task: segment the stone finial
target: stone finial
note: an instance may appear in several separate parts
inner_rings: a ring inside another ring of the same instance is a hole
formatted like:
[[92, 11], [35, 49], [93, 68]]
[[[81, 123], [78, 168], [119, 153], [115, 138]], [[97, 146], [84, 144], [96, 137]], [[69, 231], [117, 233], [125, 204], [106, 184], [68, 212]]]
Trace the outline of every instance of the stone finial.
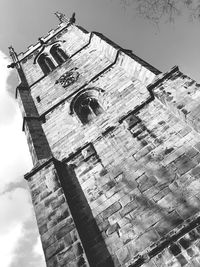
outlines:
[[69, 18], [69, 23], [72, 24], [76, 22], [75, 13], [74, 11], [73, 13], [70, 19]]
[[75, 13], [74, 11], [70, 19], [68, 20], [65, 15], [65, 14], [58, 12], [53, 13], [56, 15], [60, 22], [70, 23], [71, 24], [75, 23], [76, 19], [75, 18]]
[[16, 54], [13, 47], [12, 46], [11, 44], [8, 48], [9, 49], [9, 53], [11, 57], [15, 54]]
[[7, 48], [9, 49], [9, 54], [11, 58], [13, 61], [10, 65], [6, 66], [9, 68], [13, 68], [17, 65], [16, 61], [17, 63], [17, 56], [15, 51], [13, 47], [11, 45]]
[[61, 13], [57, 11], [57, 12], [54, 13], [59, 20], [60, 22], [64, 22], [69, 23], [69, 21], [65, 16], [65, 14]]

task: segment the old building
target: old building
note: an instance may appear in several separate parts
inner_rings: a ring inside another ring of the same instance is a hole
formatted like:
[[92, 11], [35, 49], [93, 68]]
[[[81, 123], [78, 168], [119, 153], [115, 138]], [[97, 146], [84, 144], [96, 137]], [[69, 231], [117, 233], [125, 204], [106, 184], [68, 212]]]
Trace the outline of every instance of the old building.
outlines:
[[29, 186], [45, 256], [48, 267], [75, 266], [105, 267], [120, 266], [130, 267], [137, 266], [161, 267], [168, 266], [200, 266], [200, 164], [200, 121], [199, 117], [200, 105], [200, 85], [184, 74], [176, 67], [164, 74], [129, 51], [123, 49], [98, 32], [90, 33], [75, 24], [74, 15], [69, 21], [63, 14], [57, 13], [60, 23], [56, 29], [51, 31], [36, 44], [29, 47], [26, 52], [17, 55], [13, 48], [9, 48], [13, 62], [9, 67], [15, 67], [22, 82], [17, 87], [16, 94], [23, 117], [23, 129], [26, 135], [34, 166], [25, 176]]

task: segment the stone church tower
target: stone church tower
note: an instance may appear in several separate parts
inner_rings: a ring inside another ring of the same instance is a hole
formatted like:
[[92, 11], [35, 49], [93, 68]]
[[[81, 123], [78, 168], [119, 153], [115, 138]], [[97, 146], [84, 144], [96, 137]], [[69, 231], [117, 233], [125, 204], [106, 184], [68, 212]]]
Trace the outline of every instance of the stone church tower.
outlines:
[[55, 29], [51, 31], [36, 44], [29, 47], [26, 52], [17, 55], [13, 48], [9, 48], [13, 62], [9, 67], [15, 67], [19, 75], [21, 82], [17, 88], [16, 94], [23, 117], [23, 129], [26, 135], [34, 166], [25, 176], [30, 189], [46, 261], [48, 267], [74, 266], [85, 267], [127, 267], [146, 266], [150, 267], [179, 266], [200, 266], [200, 135], [200, 85], [185, 75], [176, 67], [164, 74], [129, 51], [121, 48], [101, 34], [96, 32], [89, 33], [81, 27], [76, 25], [74, 15], [69, 21], [63, 14], [56, 12], [61, 24]]

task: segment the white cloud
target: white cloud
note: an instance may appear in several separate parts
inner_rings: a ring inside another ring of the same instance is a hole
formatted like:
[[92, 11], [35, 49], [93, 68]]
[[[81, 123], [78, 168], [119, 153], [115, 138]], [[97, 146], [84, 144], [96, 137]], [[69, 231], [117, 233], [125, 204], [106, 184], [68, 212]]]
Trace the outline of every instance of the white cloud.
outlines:
[[43, 253], [42, 252], [42, 248], [40, 244], [39, 245], [38, 231], [36, 227], [35, 226], [35, 222], [32, 217], [31, 219], [25, 222], [23, 226], [23, 231], [21, 236], [19, 239], [18, 244], [15, 249], [13, 254], [13, 258], [11, 263], [9, 267], [36, 267], [34, 266], [40, 267], [44, 267], [46, 266]]
[[15, 250], [18, 245], [19, 240], [23, 237], [23, 225], [27, 220], [31, 218], [32, 214], [31, 206], [29, 197], [28, 192], [24, 189], [20, 188], [16, 188], [15, 190], [0, 195], [0, 251], [1, 267], [9, 267], [13, 259], [16, 255]]
[[16, 227], [11, 228], [10, 231], [0, 235], [0, 252], [1, 266], [4, 267], [9, 267], [11, 263], [15, 253], [14, 252], [16, 246], [21, 235], [22, 227], [21, 223], [17, 225], [14, 226]]
[[1, 71], [0, 78], [0, 85], [5, 87], [6, 85], [7, 79], [9, 75], [9, 72], [7, 68], [6, 68], [9, 63], [9, 60], [7, 56], [1, 51], [0, 52], [0, 67]]
[[7, 67], [7, 66], [9, 63], [9, 61], [6, 55], [4, 55], [0, 50], [0, 71], [1, 69], [0, 76], [0, 89], [1, 87], [0, 94], [0, 125], [3, 124], [7, 124], [14, 116], [16, 109], [16, 105], [14, 101], [11, 97], [8, 97], [8, 93], [9, 87], [13, 87], [13, 84], [11, 84], [7, 82], [9, 77], [13, 77], [16, 75], [15, 73], [10, 71]]
[[26, 221], [31, 217], [32, 213], [30, 201], [29, 194], [25, 189], [20, 188], [16, 188], [15, 190], [0, 195], [0, 235], [10, 231], [13, 227], [15, 227], [20, 224], [24, 223]]
[[0, 135], [0, 160], [1, 164], [0, 169], [0, 193], [5, 190], [9, 183], [19, 182], [20, 179], [22, 179], [21, 176], [31, 169], [32, 165], [25, 138], [25, 136], [21, 129], [22, 127], [22, 119], [17, 105], [14, 101], [9, 95], [7, 91], [10, 85], [7, 83], [10, 72], [7, 66], [9, 62], [8, 58], [0, 51], [0, 70], [1, 68], [0, 77]]
[[32, 205], [30, 199], [30, 195], [28, 191], [22, 188], [16, 188], [11, 191], [7, 192], [0, 195], [0, 251], [1, 267], [36, 267], [34, 266], [42, 267], [46, 266], [43, 253], [41, 244], [38, 236], [38, 232], [35, 219], [33, 213]]
[[19, 112], [18, 112], [12, 124], [8, 124], [4, 126], [0, 126], [0, 160], [1, 164], [0, 169], [0, 193], [4, 191], [11, 181], [13, 183], [18, 182], [23, 179], [22, 177], [27, 171], [31, 170], [32, 165], [30, 156], [24, 134], [21, 129], [22, 123]]
[[44, 257], [43, 251], [42, 250], [42, 246], [40, 238], [38, 236], [37, 241], [37, 243], [35, 245], [33, 249], [34, 253], [43, 257]]
[[38, 242], [38, 232], [30, 200], [30, 193], [23, 188], [16, 187], [16, 183], [23, 181], [23, 175], [32, 168], [32, 164], [26, 141], [25, 135], [22, 131], [22, 119], [18, 107], [14, 100], [8, 93], [15, 91], [11, 87], [14, 79], [9, 74], [10, 72], [7, 68], [8, 60], [4, 54], [0, 51], [0, 126], [0, 211], [0, 263], [1, 267], [36, 267], [34, 266], [45, 267], [44, 257]]

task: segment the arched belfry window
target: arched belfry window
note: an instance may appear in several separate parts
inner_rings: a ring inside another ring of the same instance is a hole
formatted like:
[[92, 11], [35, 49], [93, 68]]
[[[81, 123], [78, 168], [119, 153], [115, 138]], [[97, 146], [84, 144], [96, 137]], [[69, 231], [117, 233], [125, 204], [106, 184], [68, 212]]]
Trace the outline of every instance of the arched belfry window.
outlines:
[[48, 74], [49, 73], [56, 68], [55, 67], [55, 66], [51, 60], [46, 53], [44, 53], [39, 56], [37, 61], [42, 70], [44, 74]]
[[84, 124], [88, 123], [94, 119], [103, 112], [103, 109], [98, 99], [98, 93], [97, 91], [89, 90], [90, 91], [86, 91], [78, 95], [73, 101], [73, 109], [72, 113], [76, 113], [76, 114], [83, 124]]
[[66, 61], [69, 57], [65, 52], [61, 49], [60, 44], [56, 44], [52, 46], [50, 50], [50, 53], [58, 64], [59, 65]]

